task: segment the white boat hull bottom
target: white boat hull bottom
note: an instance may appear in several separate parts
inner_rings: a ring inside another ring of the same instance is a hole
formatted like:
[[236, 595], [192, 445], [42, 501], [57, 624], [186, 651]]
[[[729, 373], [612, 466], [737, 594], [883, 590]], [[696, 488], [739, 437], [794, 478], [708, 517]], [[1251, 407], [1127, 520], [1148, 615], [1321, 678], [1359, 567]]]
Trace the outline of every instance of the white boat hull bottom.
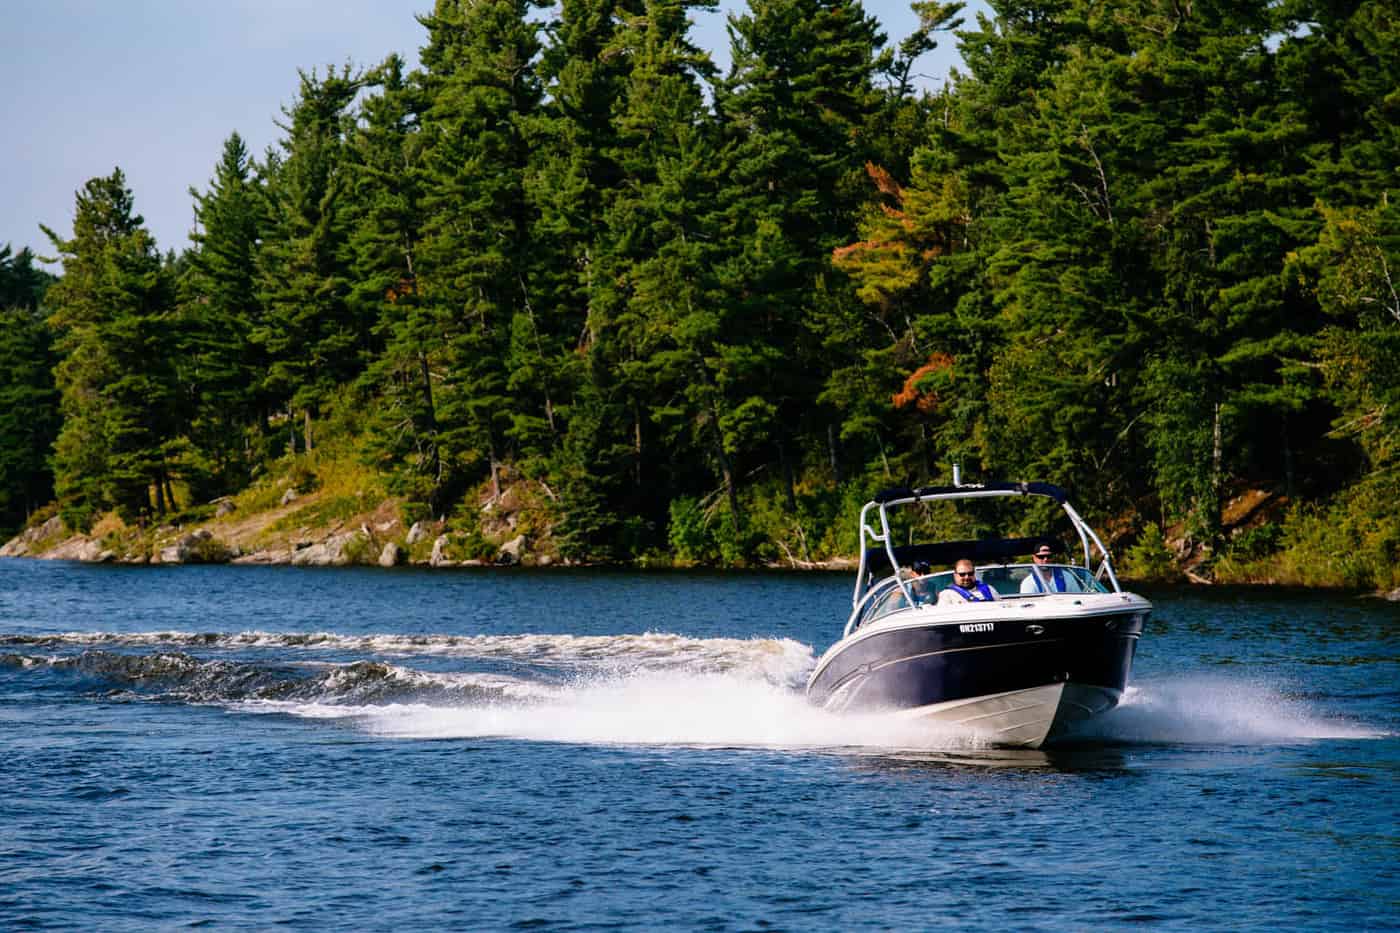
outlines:
[[1119, 691], [1088, 685], [1058, 683], [1043, 686], [938, 703], [895, 711], [892, 715], [904, 720], [926, 720], [945, 726], [951, 726], [996, 746], [1038, 749], [1053, 732], [1059, 733], [1071, 724], [1092, 718], [1116, 706], [1119, 699]]

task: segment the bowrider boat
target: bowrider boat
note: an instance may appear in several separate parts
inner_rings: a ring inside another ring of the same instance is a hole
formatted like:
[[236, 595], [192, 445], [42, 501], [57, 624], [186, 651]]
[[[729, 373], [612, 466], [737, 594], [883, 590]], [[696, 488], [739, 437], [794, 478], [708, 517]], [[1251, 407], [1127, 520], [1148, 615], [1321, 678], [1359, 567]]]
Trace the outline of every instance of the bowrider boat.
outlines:
[[[1065, 498], [1064, 490], [1046, 483], [960, 484], [956, 475], [952, 486], [886, 490], [864, 506], [860, 514], [861, 554], [851, 613], [842, 637], [820, 659], [808, 683], [809, 700], [832, 711], [889, 711], [892, 715], [929, 720], [969, 731], [993, 745], [1036, 748], [1117, 705], [1126, 685], [1136, 645], [1152, 607], [1146, 599], [1120, 588], [1106, 547]], [[896, 510], [943, 501], [960, 501], [1003, 497], [1041, 497], [1057, 502], [1079, 540], [1083, 563], [1041, 564], [1015, 562], [1045, 544], [1057, 547], [1052, 537], [1004, 538], [895, 545], [890, 516]], [[914, 573], [908, 568], [948, 567], [964, 558], [975, 562], [978, 579], [998, 595], [995, 600], [938, 599], [953, 582], [951, 571]]]

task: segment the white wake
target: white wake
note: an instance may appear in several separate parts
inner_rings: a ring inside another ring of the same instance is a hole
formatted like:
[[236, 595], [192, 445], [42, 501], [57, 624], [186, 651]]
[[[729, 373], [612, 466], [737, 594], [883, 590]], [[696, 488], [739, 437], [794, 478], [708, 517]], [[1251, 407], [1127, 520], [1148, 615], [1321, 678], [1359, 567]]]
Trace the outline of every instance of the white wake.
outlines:
[[[885, 751], [967, 750], [985, 747], [985, 740], [964, 729], [876, 714], [832, 714], [809, 705], [801, 691], [756, 676], [650, 671], [534, 690], [523, 684], [517, 695], [529, 695], [529, 702], [492, 702], [462, 706], [390, 705], [270, 704], [278, 710], [305, 717], [350, 719], [371, 734], [407, 739], [498, 738], [581, 744]], [[1192, 677], [1130, 688], [1121, 706], [1078, 731], [1075, 739], [1108, 744], [1271, 745], [1317, 740], [1378, 738], [1386, 734], [1358, 723], [1320, 713], [1307, 702], [1264, 685], [1219, 678]]]
[[1120, 706], [1080, 730], [1082, 736], [1124, 743], [1261, 745], [1329, 739], [1366, 739], [1383, 737], [1385, 733], [1355, 722], [1323, 714], [1307, 702], [1268, 683], [1214, 676], [1188, 676], [1165, 681], [1155, 681], [1129, 687]]
[[263, 708], [314, 718], [352, 718], [365, 730], [380, 736], [421, 739], [494, 737], [579, 744], [787, 749], [819, 749], [870, 748], [910, 750], [979, 747], [984, 742], [969, 732], [880, 715], [834, 715], [810, 705], [801, 691], [756, 678], [732, 675], [648, 672], [627, 676], [599, 679], [541, 693], [531, 702], [444, 707], [409, 704], [378, 706], [350, 706], [323, 704], [263, 704]]

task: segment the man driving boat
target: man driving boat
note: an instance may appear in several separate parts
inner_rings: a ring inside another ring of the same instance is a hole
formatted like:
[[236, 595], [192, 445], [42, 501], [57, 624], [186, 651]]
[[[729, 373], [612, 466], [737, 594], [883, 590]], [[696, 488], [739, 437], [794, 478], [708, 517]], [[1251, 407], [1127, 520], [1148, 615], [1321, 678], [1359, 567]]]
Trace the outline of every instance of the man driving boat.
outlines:
[[964, 558], [955, 563], [953, 571], [953, 582], [939, 594], [938, 605], [949, 605], [966, 602], [994, 601], [999, 599], [998, 593], [985, 583], [977, 579], [974, 564], [970, 559]]

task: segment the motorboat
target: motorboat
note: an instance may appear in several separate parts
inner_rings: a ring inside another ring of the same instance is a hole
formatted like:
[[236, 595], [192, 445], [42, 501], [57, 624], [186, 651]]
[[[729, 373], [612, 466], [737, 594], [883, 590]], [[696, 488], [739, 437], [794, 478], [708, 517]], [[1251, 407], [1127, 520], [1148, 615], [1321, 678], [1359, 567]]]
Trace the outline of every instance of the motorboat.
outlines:
[[[1034, 748], [1072, 734], [1078, 725], [1115, 707], [1124, 694], [1137, 644], [1152, 607], [1148, 600], [1121, 588], [1106, 547], [1057, 486], [1039, 482], [962, 484], [955, 473], [953, 486], [887, 489], [863, 507], [859, 519], [861, 551], [851, 613], [841, 637], [819, 660], [806, 688], [811, 702], [834, 712], [877, 712], [939, 724], [996, 746]], [[895, 544], [896, 538], [908, 536], [936, 502], [956, 502], [951, 511], [975, 508], [961, 503], [995, 498], [1049, 499], [1058, 505], [1077, 540], [1071, 561], [1039, 565], [1025, 557], [1046, 544], [1061, 554], [1055, 535]], [[973, 562], [983, 589], [970, 601], [943, 595], [954, 583], [950, 567], [965, 559]]]

